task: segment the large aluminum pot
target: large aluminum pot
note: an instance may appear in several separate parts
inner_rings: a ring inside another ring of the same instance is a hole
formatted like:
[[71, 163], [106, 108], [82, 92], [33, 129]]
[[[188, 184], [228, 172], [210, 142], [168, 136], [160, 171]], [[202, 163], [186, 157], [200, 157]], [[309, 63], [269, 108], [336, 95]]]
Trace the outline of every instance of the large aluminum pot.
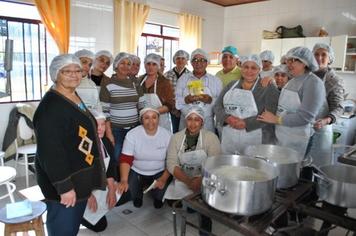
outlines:
[[[272, 206], [277, 183], [277, 170], [270, 164], [265, 161], [249, 157], [237, 155], [220, 155], [222, 156], [210, 157], [206, 159], [203, 165], [202, 195], [205, 202], [215, 209], [225, 212], [240, 215], [245, 215], [247, 216], [259, 214], [267, 210]], [[257, 180], [242, 181], [227, 177], [227, 176], [218, 174], [217, 170], [225, 166], [232, 167], [242, 168], [250, 170], [258, 171], [258, 173], [263, 173], [265, 178]]]
[[336, 165], [327, 165], [320, 167], [319, 174], [314, 173], [314, 175], [317, 179], [317, 192], [320, 198], [325, 201], [334, 205], [349, 208], [356, 208], [356, 167], [348, 165], [338, 164]]
[[242, 153], [248, 156], [262, 158], [266, 158], [271, 164], [277, 168], [278, 172], [278, 176], [277, 188], [288, 188], [293, 186], [297, 184], [300, 174], [301, 162], [303, 158], [298, 152], [290, 148], [273, 145], [253, 145], [245, 148], [244, 152]]

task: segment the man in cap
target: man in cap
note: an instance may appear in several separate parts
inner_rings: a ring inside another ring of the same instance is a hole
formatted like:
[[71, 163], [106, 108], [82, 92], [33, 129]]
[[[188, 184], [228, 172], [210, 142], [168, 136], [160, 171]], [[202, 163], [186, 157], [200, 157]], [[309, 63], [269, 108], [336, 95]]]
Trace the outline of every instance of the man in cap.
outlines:
[[[191, 63], [193, 67], [192, 73], [185, 74], [183, 77], [178, 80], [176, 88], [176, 108], [182, 112], [184, 116], [190, 107], [190, 106], [195, 105], [199, 105], [204, 111], [205, 117], [204, 128], [205, 128], [215, 133], [215, 128], [213, 118], [213, 109], [214, 104], [222, 89], [222, 84], [220, 80], [216, 77], [206, 72], [206, 68], [208, 64], [209, 60], [208, 54], [202, 49], [198, 48], [192, 52], [191, 57]], [[181, 119], [180, 126], [180, 130], [184, 127], [184, 123]]]
[[240, 79], [241, 77], [241, 71], [239, 67], [237, 65], [237, 61], [239, 57], [238, 54], [236, 47], [232, 46], [226, 46], [222, 51], [222, 63], [223, 69], [217, 72], [216, 75], [222, 81], [223, 87], [226, 87], [231, 81], [235, 81]]

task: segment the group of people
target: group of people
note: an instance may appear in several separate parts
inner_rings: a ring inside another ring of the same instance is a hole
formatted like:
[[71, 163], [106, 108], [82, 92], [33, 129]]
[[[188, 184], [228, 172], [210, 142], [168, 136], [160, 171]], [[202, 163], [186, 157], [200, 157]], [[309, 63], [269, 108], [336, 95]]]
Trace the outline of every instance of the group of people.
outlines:
[[[98, 206], [93, 191], [107, 191], [106, 203], [109, 209], [131, 200], [136, 208], [143, 205], [143, 191], [152, 185], [153, 206], [160, 209], [166, 199], [169, 204], [201, 189], [202, 181], [202, 163], [210, 156], [241, 153], [246, 146], [258, 144], [275, 144], [295, 149], [303, 156], [310, 156], [319, 164], [326, 164], [328, 160], [325, 156], [331, 146], [330, 126], [337, 118], [342, 110], [340, 106], [344, 93], [342, 81], [329, 66], [333, 60], [333, 49], [324, 44], [316, 44], [312, 52], [304, 47], [293, 48], [285, 56], [285, 61], [280, 65], [273, 67], [273, 55], [271, 51], [264, 51], [259, 55], [239, 56], [236, 47], [228, 46], [223, 49], [221, 61], [223, 69], [214, 76], [205, 71], [210, 61], [207, 52], [198, 48], [189, 55], [185, 50], [179, 50], [174, 54], [173, 61], [176, 66], [164, 74], [161, 67], [163, 58], [155, 53], [148, 54], [144, 60], [145, 75], [138, 76], [141, 61], [139, 57], [122, 52], [113, 57], [109, 51], [100, 51], [95, 54], [85, 49], [72, 54], [57, 55], [52, 61], [49, 70], [54, 85], [41, 100], [34, 117], [34, 125], [38, 143], [37, 147], [36, 166], [37, 179], [47, 203], [47, 228], [49, 235], [77, 235], [81, 223], [95, 231], [103, 231], [107, 224], [105, 216], [96, 224], [92, 225], [82, 217], [86, 208], [95, 212]], [[211, 221], [201, 215], [201, 224], [206, 231], [211, 230]], [[110, 77], [105, 76], [105, 72], [111, 64], [115, 73]], [[193, 70], [189, 71], [186, 64], [190, 61]], [[122, 194], [120, 200], [116, 198], [116, 193]]]

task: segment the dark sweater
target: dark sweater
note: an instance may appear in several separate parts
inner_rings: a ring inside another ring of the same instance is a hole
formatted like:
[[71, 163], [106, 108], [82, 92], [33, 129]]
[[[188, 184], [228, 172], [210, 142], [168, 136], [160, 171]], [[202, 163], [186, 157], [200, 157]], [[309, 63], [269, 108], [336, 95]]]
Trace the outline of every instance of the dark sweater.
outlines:
[[104, 163], [100, 155], [99, 141], [96, 130], [96, 122], [93, 116], [87, 111], [83, 111], [75, 104], [54, 90], [50, 89], [46, 94], [41, 101], [35, 113], [33, 121], [37, 140], [37, 151], [35, 163], [38, 183], [46, 199], [60, 201], [60, 195], [74, 189], [76, 193], [76, 197], [78, 201], [87, 199], [93, 190], [98, 189], [105, 189], [106, 183], [106, 179]]

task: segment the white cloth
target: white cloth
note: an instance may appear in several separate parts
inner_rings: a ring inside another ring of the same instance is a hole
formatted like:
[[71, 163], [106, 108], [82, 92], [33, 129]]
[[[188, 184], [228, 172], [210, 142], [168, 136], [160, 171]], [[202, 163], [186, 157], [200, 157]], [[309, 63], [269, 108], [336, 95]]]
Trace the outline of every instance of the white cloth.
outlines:
[[156, 134], [152, 136], [148, 135], [142, 125], [141, 125], [133, 129], [128, 132], [125, 138], [122, 151], [123, 154], [131, 156], [134, 156], [133, 164], [131, 168], [136, 172], [142, 175], [153, 175], [165, 169], [166, 152], [168, 147], [171, 134], [165, 129], [161, 127], [158, 127]]
[[[206, 160], [207, 156], [206, 152], [202, 149], [198, 149], [198, 146], [202, 147], [203, 145], [202, 135], [200, 131], [198, 141], [201, 145], [196, 145], [197, 149], [193, 151], [184, 152], [184, 144], [186, 139], [186, 135], [181, 144], [178, 156], [181, 169], [190, 177], [202, 176], [202, 163]], [[181, 199], [188, 195], [193, 193], [186, 184], [176, 179], [174, 179], [170, 184], [165, 192], [164, 199]]]
[[[204, 128], [209, 130], [215, 132], [214, 120], [213, 113], [213, 107], [217, 98], [222, 90], [222, 83], [218, 77], [212, 75], [207, 73], [199, 79], [195, 77], [193, 73], [187, 73], [180, 78], [177, 83], [176, 90], [176, 109], [180, 110], [184, 117], [187, 112], [192, 104], [186, 104], [184, 100], [186, 96], [190, 94], [190, 92], [187, 86], [190, 81], [198, 80], [202, 80], [204, 87], [204, 94], [207, 94], [213, 98], [211, 104], [206, 104], [201, 102], [197, 104], [203, 107], [205, 119], [204, 120]], [[180, 119], [180, 125], [179, 129], [182, 130], [185, 126], [185, 119]]]
[[[156, 92], [157, 92], [157, 79], [154, 83], [154, 93], [144, 93], [146, 105], [150, 107], [157, 108], [161, 107], [163, 105], [162, 104]], [[170, 114], [169, 112], [165, 112], [167, 113], [160, 114], [159, 122], [159, 126], [160, 126], [166, 129], [170, 132], [173, 133], [172, 123], [171, 121]], [[146, 80], [147, 78], [147, 75], [142, 81], [140, 84], [141, 87]]]
[[94, 82], [87, 77], [84, 78], [83, 77], [79, 85], [76, 89], [76, 91], [88, 109], [102, 111], [102, 108], [100, 103], [98, 90]]
[[[242, 119], [257, 115], [258, 111], [256, 103], [252, 92], [259, 81], [258, 78], [251, 90], [247, 90], [236, 88], [234, 88], [238, 85], [239, 81], [235, 82], [235, 83], [224, 96], [223, 101], [224, 108], [226, 113], [235, 117]], [[221, 146], [223, 154], [237, 154], [241, 153], [246, 146], [253, 145], [262, 144], [262, 129], [258, 129], [248, 132], [244, 129], [237, 129], [233, 128], [229, 125], [225, 125], [222, 130]]]
[[[297, 151], [304, 157], [306, 150], [310, 137], [312, 133], [312, 128], [311, 124], [306, 124], [306, 125], [294, 127], [290, 127], [282, 125], [276, 125], [275, 130], [276, 135], [279, 145], [292, 148]], [[302, 88], [304, 80], [299, 80], [291, 79], [287, 84], [282, 90], [279, 98], [278, 105], [277, 115], [282, 117], [287, 114], [296, 113], [298, 109], [301, 105], [301, 101], [299, 96], [298, 91]], [[296, 90], [290, 90], [289, 87], [292, 87]]]

